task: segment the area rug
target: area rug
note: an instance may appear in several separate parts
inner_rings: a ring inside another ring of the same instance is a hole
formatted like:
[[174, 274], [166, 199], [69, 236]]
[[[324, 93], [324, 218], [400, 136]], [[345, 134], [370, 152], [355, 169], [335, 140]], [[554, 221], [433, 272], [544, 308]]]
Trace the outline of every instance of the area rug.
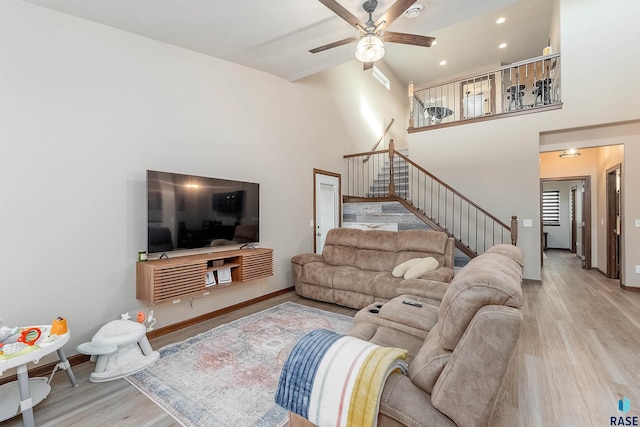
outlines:
[[284, 425], [288, 418], [287, 411], [275, 404], [274, 399], [282, 364], [278, 362], [278, 355], [282, 349], [290, 347], [305, 334], [315, 329], [322, 328], [344, 333], [351, 325], [353, 318], [293, 303], [287, 302], [280, 305], [215, 328], [179, 343], [169, 345], [159, 349], [161, 359], [151, 367], [125, 378], [132, 384], [185, 426], [225, 426], [244, 427], [254, 426], [275, 427]]

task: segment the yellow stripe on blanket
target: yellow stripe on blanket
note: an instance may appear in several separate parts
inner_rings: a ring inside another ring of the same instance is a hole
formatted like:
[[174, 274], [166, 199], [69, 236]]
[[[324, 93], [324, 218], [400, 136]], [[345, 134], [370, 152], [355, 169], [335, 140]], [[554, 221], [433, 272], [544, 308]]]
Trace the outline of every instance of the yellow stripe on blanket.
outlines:
[[396, 362], [406, 359], [407, 354], [407, 350], [396, 348], [382, 347], [378, 347], [368, 355], [359, 372], [354, 387], [348, 417], [347, 426], [372, 426], [377, 425], [377, 415], [379, 408], [380, 396], [385, 382], [388, 376], [395, 371], [402, 372], [402, 367]]

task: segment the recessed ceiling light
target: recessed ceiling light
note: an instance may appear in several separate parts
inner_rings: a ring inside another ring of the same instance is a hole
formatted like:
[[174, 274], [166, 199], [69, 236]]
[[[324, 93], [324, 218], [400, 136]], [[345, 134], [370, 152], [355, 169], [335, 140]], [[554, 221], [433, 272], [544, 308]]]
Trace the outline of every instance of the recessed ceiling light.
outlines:
[[404, 13], [404, 16], [411, 19], [417, 17], [423, 11], [424, 7], [422, 4], [415, 4], [407, 9]]
[[497, 19], [496, 22], [497, 24], [501, 24], [505, 22], [507, 20], [503, 17], [501, 17]]
[[500, 49], [503, 49], [507, 47], [507, 43], [501, 43], [499, 46]]
[[447, 64], [447, 61], [446, 60], [442, 60], [440, 63], [441, 67], [442, 66]]

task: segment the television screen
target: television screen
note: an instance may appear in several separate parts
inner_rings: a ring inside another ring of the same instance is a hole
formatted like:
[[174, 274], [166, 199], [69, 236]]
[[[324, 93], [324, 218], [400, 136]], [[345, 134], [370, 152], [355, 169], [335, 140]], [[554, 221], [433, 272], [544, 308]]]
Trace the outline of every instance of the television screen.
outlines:
[[147, 249], [149, 254], [167, 252], [184, 249], [206, 248], [259, 242], [259, 184], [253, 183], [149, 170], [147, 175], [148, 227], [148, 245]]

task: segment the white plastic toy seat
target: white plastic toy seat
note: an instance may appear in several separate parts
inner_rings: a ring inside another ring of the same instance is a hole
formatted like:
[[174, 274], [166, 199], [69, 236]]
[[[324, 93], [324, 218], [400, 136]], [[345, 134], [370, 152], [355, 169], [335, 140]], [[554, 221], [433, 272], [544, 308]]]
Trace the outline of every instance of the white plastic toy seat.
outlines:
[[146, 336], [146, 327], [142, 324], [125, 319], [120, 319], [109, 322], [100, 328], [90, 342], [79, 345], [77, 349], [79, 353], [91, 355], [91, 360], [96, 362], [96, 368], [90, 376], [90, 382], [104, 382], [127, 376], [146, 368], [159, 360], [160, 355], [158, 351], [153, 351]]

